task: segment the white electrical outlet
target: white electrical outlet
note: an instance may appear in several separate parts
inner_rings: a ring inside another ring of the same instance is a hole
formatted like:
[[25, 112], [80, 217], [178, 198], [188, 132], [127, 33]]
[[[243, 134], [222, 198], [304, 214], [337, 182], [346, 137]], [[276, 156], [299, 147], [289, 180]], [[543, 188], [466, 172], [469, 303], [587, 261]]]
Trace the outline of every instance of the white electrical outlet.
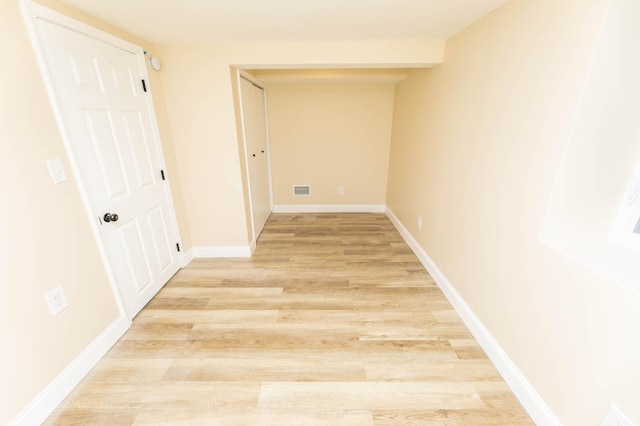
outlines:
[[599, 426], [636, 426], [636, 424], [634, 423], [626, 416], [614, 405], [612, 405], [609, 410], [605, 418]]
[[66, 295], [64, 292], [63, 288], [60, 286], [45, 295], [45, 298], [48, 304], [52, 314], [54, 316], [58, 314], [70, 305], [69, 304]]
[[338, 189], [338, 195], [344, 195], [345, 191], [345, 190], [344, 186], [339, 186]]
[[417, 224], [418, 230], [421, 230], [422, 228], [422, 218], [421, 216], [417, 216]]

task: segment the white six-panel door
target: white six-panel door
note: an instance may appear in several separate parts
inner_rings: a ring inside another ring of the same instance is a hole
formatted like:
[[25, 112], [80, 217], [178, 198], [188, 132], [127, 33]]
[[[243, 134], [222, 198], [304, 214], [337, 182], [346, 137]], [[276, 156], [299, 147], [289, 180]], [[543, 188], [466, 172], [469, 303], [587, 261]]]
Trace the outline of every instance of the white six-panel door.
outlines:
[[63, 118], [81, 174], [80, 179], [86, 187], [105, 246], [110, 267], [129, 318], [135, 316], [180, 267], [177, 245], [178, 241], [168, 184], [164, 179], [163, 158], [147, 93], [143, 89], [143, 66], [142, 51], [129, 51], [104, 41], [38, 18], [37, 26]]

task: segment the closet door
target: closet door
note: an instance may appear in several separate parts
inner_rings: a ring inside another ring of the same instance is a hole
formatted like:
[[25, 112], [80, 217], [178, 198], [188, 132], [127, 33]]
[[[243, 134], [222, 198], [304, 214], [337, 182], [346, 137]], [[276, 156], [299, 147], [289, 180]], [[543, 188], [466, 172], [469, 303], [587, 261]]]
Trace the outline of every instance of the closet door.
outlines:
[[242, 118], [244, 131], [247, 161], [251, 215], [253, 223], [254, 238], [257, 239], [271, 213], [271, 202], [268, 157], [266, 119], [264, 89], [241, 77]]

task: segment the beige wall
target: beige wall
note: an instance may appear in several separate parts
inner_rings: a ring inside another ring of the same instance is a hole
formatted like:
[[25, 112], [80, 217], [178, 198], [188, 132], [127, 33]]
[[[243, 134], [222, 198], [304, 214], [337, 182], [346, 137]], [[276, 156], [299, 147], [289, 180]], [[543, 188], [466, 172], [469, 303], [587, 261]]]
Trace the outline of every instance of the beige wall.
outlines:
[[161, 46], [159, 52], [163, 65], [161, 76], [173, 139], [175, 143], [175, 154], [183, 184], [185, 202], [193, 246], [246, 246], [248, 242], [243, 192], [239, 185], [241, 181], [233, 99], [229, 63], [224, 64], [215, 61], [215, 52], [203, 45], [189, 46]]
[[[269, 85], [267, 93], [270, 148], [274, 205], [324, 204], [335, 205], [357, 204], [368, 205], [385, 205], [394, 90], [394, 84], [324, 83], [294, 84]], [[293, 197], [293, 184], [307, 184], [311, 186], [311, 196]], [[338, 186], [344, 186], [344, 195], [338, 195]]]
[[[0, 423], [7, 424], [41, 391], [100, 333], [120, 315], [74, 179], [59, 185], [53, 185], [45, 164], [47, 159], [62, 158], [67, 172], [71, 170], [17, 1], [2, 1], [0, 5], [0, 45], [6, 58], [0, 70], [0, 139], [2, 150], [0, 157], [0, 192], [4, 200], [0, 214], [0, 334], [3, 340], [0, 368]], [[52, 318], [43, 295], [62, 284], [71, 305], [58, 316]]]
[[[638, 389], [640, 385], [640, 342], [638, 335], [640, 297], [538, 241], [554, 181], [561, 165], [609, 1], [553, 0], [518, 0], [507, 4], [449, 41], [444, 64], [428, 71], [414, 71], [396, 90], [387, 204], [398, 216], [561, 421], [568, 425], [598, 424], [613, 402], [627, 414], [639, 422]], [[603, 164], [596, 169], [603, 181], [620, 175], [605, 146], [601, 146]], [[418, 214], [425, 220], [421, 231], [415, 226]], [[584, 193], [587, 182], [577, 182], [577, 188]], [[621, 114], [625, 112], [615, 105], [608, 106]]]
[[[119, 310], [73, 175], [27, 31], [18, 0], [0, 1], [0, 47], [6, 60], [0, 70], [0, 193], [4, 199], [0, 213], [0, 334], [3, 340], [0, 351], [0, 424], [7, 424], [22, 410], [96, 338], [119, 317]], [[152, 46], [105, 24], [75, 12], [56, 2], [48, 0], [41, 3], [152, 50]], [[63, 286], [70, 304], [68, 308], [56, 317], [52, 316], [44, 299], [45, 294], [59, 285]], [[150, 74], [165, 151], [171, 150], [171, 138], [167, 134], [161, 90], [157, 76]], [[56, 186], [52, 182], [44, 161], [61, 157], [70, 179]], [[173, 175], [172, 155], [168, 154], [169, 171]], [[180, 230], [188, 230], [184, 219]], [[179, 187], [179, 182], [172, 182], [172, 187]], [[184, 208], [176, 201], [178, 211]], [[179, 191], [173, 197], [181, 199]]]
[[361, 42], [231, 43], [189, 45], [161, 45], [157, 50], [163, 63], [162, 82], [177, 161], [183, 186], [185, 202], [193, 246], [200, 247], [220, 246], [225, 247], [247, 246], [250, 239], [243, 191], [232, 80], [230, 64], [242, 68], [303, 68], [365, 66], [373, 67], [380, 66], [399, 68], [406, 66], [426, 66], [442, 61], [444, 43], [439, 41], [407, 41], [374, 42], [370, 41]]

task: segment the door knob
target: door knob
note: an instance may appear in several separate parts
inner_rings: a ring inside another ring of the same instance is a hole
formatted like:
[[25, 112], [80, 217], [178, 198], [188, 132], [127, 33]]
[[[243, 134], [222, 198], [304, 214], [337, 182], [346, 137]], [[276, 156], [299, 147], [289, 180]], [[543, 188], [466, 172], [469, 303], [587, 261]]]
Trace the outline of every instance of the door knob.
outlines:
[[119, 218], [117, 214], [107, 213], [106, 213], [103, 218], [105, 222], [114, 222], [118, 221]]

